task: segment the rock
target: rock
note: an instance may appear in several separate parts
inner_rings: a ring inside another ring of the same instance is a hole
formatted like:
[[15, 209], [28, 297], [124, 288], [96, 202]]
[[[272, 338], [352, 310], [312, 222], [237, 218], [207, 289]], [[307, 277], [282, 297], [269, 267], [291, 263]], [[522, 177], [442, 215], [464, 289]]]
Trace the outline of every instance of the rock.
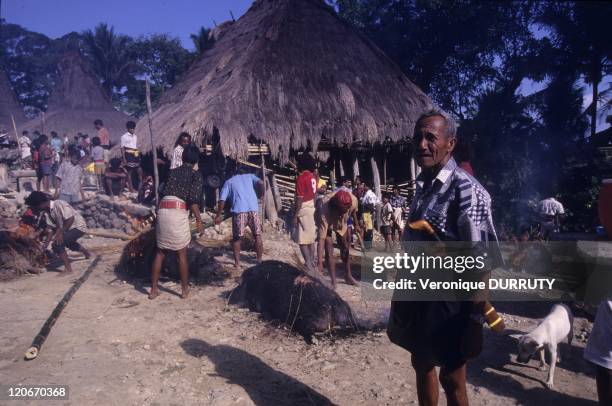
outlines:
[[88, 219], [86, 222], [88, 228], [96, 228], [96, 222], [92, 219]]
[[142, 205], [128, 204], [123, 207], [130, 215], [139, 217], [143, 217], [148, 215], [151, 213], [151, 209]]
[[115, 220], [111, 220], [111, 222], [112, 228], [117, 229], [123, 229], [124, 223], [123, 221], [116, 218]]
[[118, 217], [116, 213], [114, 212], [110, 212], [109, 216], [108, 217], [110, 221], [114, 221], [118, 219]]

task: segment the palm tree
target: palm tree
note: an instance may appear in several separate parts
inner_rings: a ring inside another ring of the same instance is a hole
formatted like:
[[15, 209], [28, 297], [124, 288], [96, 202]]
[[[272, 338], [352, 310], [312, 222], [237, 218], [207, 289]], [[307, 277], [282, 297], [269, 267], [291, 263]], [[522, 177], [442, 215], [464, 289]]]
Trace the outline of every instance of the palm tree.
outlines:
[[612, 48], [610, 44], [609, 25], [612, 20], [612, 7], [605, 3], [581, 1], [574, 2], [552, 2], [542, 10], [540, 22], [551, 29], [553, 43], [559, 51], [560, 57], [560, 68], [564, 70], [570, 70], [578, 77], [582, 77], [592, 88], [593, 101], [586, 111], [590, 117], [590, 133], [593, 137], [596, 131], [597, 117], [597, 103], [601, 100], [598, 87], [604, 77], [612, 73]]
[[211, 29], [203, 27], [201, 27], [199, 31], [195, 34], [191, 34], [190, 37], [194, 45], [196, 52], [196, 54], [200, 55], [204, 53], [204, 52], [212, 47], [215, 41], [213, 36], [211, 34]]
[[93, 30], [88, 30], [83, 33], [83, 38], [87, 53], [90, 57], [94, 70], [102, 80], [102, 84], [108, 95], [112, 97], [113, 88], [122, 86], [126, 81], [130, 68], [135, 66], [134, 58], [131, 57], [131, 44], [132, 40], [128, 36], [115, 34], [113, 26], [109, 27], [106, 23], [100, 23]]

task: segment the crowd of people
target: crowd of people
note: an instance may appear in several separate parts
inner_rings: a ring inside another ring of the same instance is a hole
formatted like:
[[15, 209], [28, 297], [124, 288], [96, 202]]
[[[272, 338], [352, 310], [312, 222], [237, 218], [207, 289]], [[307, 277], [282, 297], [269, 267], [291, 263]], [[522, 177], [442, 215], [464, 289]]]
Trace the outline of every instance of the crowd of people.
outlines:
[[[319, 175], [316, 161], [308, 152], [297, 157], [298, 174], [295, 186], [295, 205], [292, 218], [293, 236], [304, 258], [306, 272], [320, 279], [326, 264], [333, 289], [337, 286], [334, 240], [340, 250], [347, 284], [358, 284], [351, 271], [350, 250], [356, 239], [363, 251], [371, 248], [375, 228], [379, 229], [384, 239], [386, 250], [392, 250], [397, 241], [432, 241], [431, 232], [441, 241], [465, 241], [487, 246], [497, 240], [489, 194], [473, 175], [472, 169], [466, 170], [452, 157], [457, 140], [455, 121], [443, 111], [434, 110], [421, 116], [415, 126], [414, 157], [422, 172], [417, 176], [415, 193], [410, 204], [397, 186], [380, 197], [361, 179], [342, 178], [338, 188], [331, 188]], [[481, 353], [488, 301], [482, 297], [474, 297], [473, 301], [392, 301], [387, 331], [390, 341], [411, 353], [419, 404], [434, 405], [438, 403], [440, 384], [444, 390], [447, 404], [468, 405], [466, 364]], [[121, 158], [117, 161], [109, 160], [108, 145], [98, 134], [89, 145], [86, 135], [79, 144], [54, 141], [57, 137], [38, 136], [29, 148], [32, 163], [40, 177], [43, 191], [48, 191], [51, 175], [58, 179], [55, 201], [41, 191], [32, 192], [26, 201], [31, 222], [36, 224], [44, 212], [52, 225], [46, 233], [45, 244], [50, 244], [64, 263], [66, 272], [71, 271], [65, 248], [80, 251], [88, 258], [89, 252], [77, 242], [87, 230], [83, 218], [69, 204], [82, 199], [81, 179], [85, 160], [89, 157], [101, 186], [107, 181], [109, 194], [121, 193], [124, 186], [135, 192], [134, 178], [138, 178], [141, 190], [147, 182], [143, 175], [133, 122], [127, 122], [127, 131], [121, 138]], [[152, 266], [150, 300], [160, 295], [157, 285], [163, 260], [169, 252], [177, 253], [183, 298], [189, 295], [187, 249], [192, 236], [190, 213], [195, 217], [196, 231], [202, 233], [203, 227], [200, 212], [204, 181], [201, 173], [196, 168], [200, 150], [192, 145], [190, 135], [182, 132], [177, 139], [157, 213], [157, 252]], [[265, 191], [265, 180], [250, 173], [241, 173], [238, 161], [230, 161], [228, 178], [221, 189], [215, 219], [217, 224], [224, 220], [227, 209], [231, 212], [234, 266], [241, 267], [241, 241], [248, 227], [255, 240], [257, 262], [261, 261], [263, 252], [262, 227], [258, 199]], [[598, 395], [604, 402], [612, 398], [611, 393], [610, 302], [603, 302], [598, 314], [586, 358], [597, 367]], [[563, 210], [556, 200], [549, 199], [540, 203], [544, 223], [553, 231]], [[432, 231], [426, 233], [411, 226], [419, 221], [428, 223]], [[488, 278], [487, 271], [477, 275], [480, 281]], [[96, 127], [99, 133], [104, 128], [101, 122]]]
[[[72, 138], [66, 134], [61, 138], [56, 131], [51, 131], [49, 136], [38, 131], [31, 133], [25, 129], [18, 139], [16, 146], [19, 150], [22, 169], [33, 169], [37, 175], [36, 190], [50, 194], [53, 188], [55, 198], [72, 203], [80, 202], [83, 198], [82, 186], [85, 175], [94, 177], [99, 192], [107, 194], [112, 197], [125, 198], [124, 189], [127, 187], [129, 193], [141, 192], [150, 198], [151, 193], [142, 190], [144, 184], [140, 153], [137, 146], [137, 137], [135, 133], [135, 123], [131, 121], [126, 122], [126, 132], [120, 137], [120, 144], [116, 146], [111, 143], [111, 136], [101, 119], [96, 119], [92, 125], [97, 134], [91, 138], [85, 133], [79, 133]], [[112, 153], [110, 148], [114, 148], [116, 152]]]

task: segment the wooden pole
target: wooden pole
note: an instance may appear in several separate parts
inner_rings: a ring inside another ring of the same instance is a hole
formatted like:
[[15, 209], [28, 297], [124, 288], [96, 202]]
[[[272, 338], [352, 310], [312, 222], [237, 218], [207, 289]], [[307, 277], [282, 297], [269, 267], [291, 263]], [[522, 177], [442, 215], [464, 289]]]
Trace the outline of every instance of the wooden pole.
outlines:
[[358, 158], [354, 155], [352, 156], [353, 162], [352, 164], [353, 168], [353, 180], [354, 182], [359, 175], [360, 177], [359, 166], [359, 162]]
[[276, 174], [272, 174], [272, 189], [276, 207], [277, 211], [281, 211], [282, 207], [282, 202], [278, 184]]
[[15, 120], [13, 114], [11, 114], [11, 118], [14, 132], [15, 140], [16, 141], [19, 152], [18, 158], [20, 167], [25, 170], [23, 163], [21, 155], [21, 146], [20, 148], [18, 133]]
[[387, 184], [387, 159], [386, 152], [383, 157], [383, 182], [386, 187]]
[[381, 198], [381, 191], [380, 176], [376, 161], [375, 162], [374, 156], [370, 156], [370, 162], [372, 170], [373, 178], [373, 185], [374, 191], [376, 195], [380, 200]]
[[266, 192], [267, 188], [266, 175], [265, 162], [263, 154], [260, 149], [261, 169], [262, 175], [262, 179], [264, 183], [264, 192], [262, 198], [262, 214], [261, 218], [262, 226], [262, 234], [263, 232], [263, 226], [265, 222], [266, 200]]
[[150, 96], [150, 87], [148, 79], [145, 79], [146, 99], [148, 122], [149, 126], [150, 140], [153, 157], [154, 180], [155, 184], [155, 195], [156, 207], [159, 203], [159, 177], [157, 165], [157, 153], [152, 127], [152, 112]]
[[41, 134], [44, 134], [45, 132], [45, 112], [42, 112], [41, 119]]
[[94, 260], [83, 274], [66, 293], [62, 299], [55, 308], [33, 341], [30, 347], [25, 354], [25, 360], [32, 360], [37, 357], [43, 344], [47, 338], [52, 328], [68, 303], [77, 291], [89, 277], [99, 262], [101, 258], [100, 256], [96, 256]]
[[334, 157], [332, 161], [333, 162], [332, 169], [330, 175], [330, 180], [329, 184], [330, 190], [334, 190], [336, 187], [336, 181], [337, 183], [336, 174], [336, 158]]

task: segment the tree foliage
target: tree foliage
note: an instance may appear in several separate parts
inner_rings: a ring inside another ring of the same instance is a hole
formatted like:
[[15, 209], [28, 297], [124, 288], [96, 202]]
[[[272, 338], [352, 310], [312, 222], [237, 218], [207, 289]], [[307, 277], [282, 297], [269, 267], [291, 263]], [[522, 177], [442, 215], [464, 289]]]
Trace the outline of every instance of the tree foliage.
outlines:
[[213, 46], [215, 41], [213, 36], [211, 34], [211, 29], [203, 27], [201, 27], [199, 31], [195, 34], [191, 34], [190, 37], [192, 41], [197, 55], [201, 55], [202, 54]]
[[83, 33], [83, 38], [84, 50], [89, 57], [94, 70], [101, 79], [104, 88], [108, 95], [112, 97], [115, 91], [119, 90], [128, 81], [135, 71], [137, 67], [133, 50], [133, 39], [128, 36], [114, 33], [114, 27], [109, 26], [105, 23], [100, 23], [92, 30], [88, 30]]
[[[455, 115], [460, 123], [460, 138], [473, 147], [475, 154], [473, 161], [477, 176], [492, 193], [497, 220], [516, 226], [529, 216], [529, 202], [561, 192], [572, 211], [585, 213], [594, 207], [592, 189], [597, 174], [591, 164], [593, 151], [589, 149], [585, 116], [582, 111], [583, 89], [579, 87], [581, 78], [592, 84], [609, 74], [611, 43], [606, 23], [610, 21], [611, 4], [588, 2], [484, 2], [461, 0], [335, 0], [334, 4], [342, 17], [372, 40], [403, 69], [407, 76], [423, 89], [441, 107]], [[536, 83], [542, 88], [535, 92], [525, 88], [525, 83]], [[579, 222], [583, 226], [592, 224], [584, 214]]]

